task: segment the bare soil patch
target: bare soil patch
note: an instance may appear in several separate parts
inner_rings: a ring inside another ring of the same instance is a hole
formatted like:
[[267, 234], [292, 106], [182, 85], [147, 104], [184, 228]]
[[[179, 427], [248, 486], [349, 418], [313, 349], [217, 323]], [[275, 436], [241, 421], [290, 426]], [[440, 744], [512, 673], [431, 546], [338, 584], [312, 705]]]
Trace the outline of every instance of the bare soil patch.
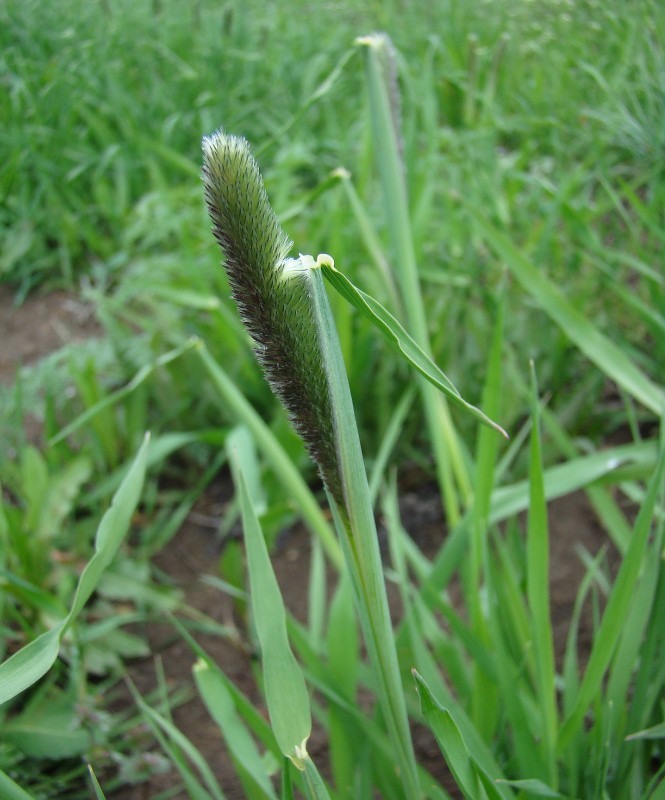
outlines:
[[15, 306], [13, 293], [9, 286], [0, 285], [0, 383], [11, 383], [20, 367], [33, 363], [67, 344], [100, 335], [101, 329], [94, 316], [94, 310], [73, 293], [58, 290], [44, 295], [38, 292], [30, 295], [21, 306]]

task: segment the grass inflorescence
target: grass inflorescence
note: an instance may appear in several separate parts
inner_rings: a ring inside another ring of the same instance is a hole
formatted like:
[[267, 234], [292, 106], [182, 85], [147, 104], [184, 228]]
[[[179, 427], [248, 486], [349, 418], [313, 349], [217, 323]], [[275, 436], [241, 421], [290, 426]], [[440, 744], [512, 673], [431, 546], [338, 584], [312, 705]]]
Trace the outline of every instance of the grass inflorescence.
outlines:
[[292, 244], [281, 228], [269, 203], [260, 173], [245, 140], [219, 132], [204, 139], [203, 175], [206, 199], [213, 226], [213, 232], [224, 254], [224, 263], [240, 314], [254, 341], [256, 355], [274, 390], [284, 403], [296, 428], [303, 437], [331, 494], [341, 503], [343, 496], [333, 437], [333, 416], [327, 380], [319, 353], [319, 336], [313, 316], [306, 271], [289, 276], [287, 259]]

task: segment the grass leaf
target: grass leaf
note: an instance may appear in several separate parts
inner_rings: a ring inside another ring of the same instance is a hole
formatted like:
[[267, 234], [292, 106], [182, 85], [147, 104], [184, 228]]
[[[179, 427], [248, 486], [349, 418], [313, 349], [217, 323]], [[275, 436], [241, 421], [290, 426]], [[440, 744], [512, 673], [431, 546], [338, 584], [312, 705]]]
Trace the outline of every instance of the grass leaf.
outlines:
[[451, 381], [437, 366], [418, 343], [407, 333], [397, 319], [376, 300], [355, 286], [346, 276], [333, 266], [324, 264], [321, 268], [325, 277], [333, 287], [380, 331], [388, 343], [398, 350], [408, 363], [433, 385], [448, 397], [453, 403], [471, 414], [484, 424], [494, 429], [507, 438], [506, 432], [495, 422], [490, 419], [480, 410], [465, 400]]
[[646, 729], [633, 733], [626, 737], [628, 741], [640, 739], [661, 739], [665, 738], [665, 721]]
[[236, 711], [231, 695], [222, 679], [203, 659], [199, 659], [194, 668], [194, 676], [198, 690], [208, 710], [218, 726], [234, 758], [244, 769], [261, 797], [271, 800], [277, 799], [269, 779], [264, 770], [264, 764], [251, 736]]
[[501, 779], [498, 782], [512, 787], [528, 793], [537, 797], [556, 798], [563, 798], [566, 797], [537, 779], [526, 779], [510, 781]]
[[325, 784], [321, 776], [311, 758], [307, 757], [304, 762], [305, 768], [304, 772], [305, 792], [308, 800], [331, 800]]
[[[501, 796], [498, 790], [491, 790], [487, 794], [480, 781], [478, 773], [480, 769], [468, 748], [458, 728], [449, 712], [436, 700], [424, 680], [414, 669], [413, 675], [416, 682], [421, 704], [421, 709], [436, 739], [450, 769], [453, 774], [458, 785], [469, 800], [479, 800], [484, 797], [489, 797], [493, 800], [498, 800]], [[486, 782], [482, 784], [487, 787]]]
[[[199, 751], [189, 740], [171, 721], [154, 709], [143, 699], [135, 688], [130, 684], [130, 688], [144, 718], [155, 734], [165, 750], [176, 765], [186, 783], [192, 800], [207, 800], [212, 797], [216, 800], [224, 800], [224, 795], [209, 765]], [[189, 767], [187, 760], [194, 766], [206, 785], [207, 789], [202, 786]]]
[[37, 800], [34, 797], [26, 792], [7, 775], [4, 771], [0, 769], [0, 796], [5, 800]]
[[535, 678], [540, 715], [539, 728], [541, 733], [540, 750], [545, 768], [547, 781], [556, 781], [555, 747], [557, 724], [554, 653], [549, 597], [549, 536], [542, 461], [540, 424], [535, 370], [533, 370], [532, 417], [533, 422], [531, 437], [529, 480], [530, 485], [527, 542], [527, 590], [534, 646]]
[[95, 793], [97, 800], [106, 800], [105, 795], [98, 781], [91, 765], [88, 765], [88, 769]]
[[290, 496], [299, 508], [306, 523], [315, 535], [319, 536], [328, 556], [336, 566], [340, 567], [342, 562], [340, 549], [332, 531], [312, 493], [290, 458], [268, 426], [243, 395], [219, 364], [210, 354], [201, 341], [196, 351], [203, 363], [213, 383], [223, 399], [225, 411], [249, 428], [259, 448]]
[[250, 582], [253, 617], [261, 647], [265, 696], [275, 737], [284, 755], [292, 759], [297, 766], [302, 769], [302, 760], [311, 731], [311, 720], [308, 690], [301, 670], [293, 654], [288, 639], [286, 625], [286, 613], [281, 593], [272, 567], [262, 531], [247, 487], [240, 463], [234, 453], [231, 463], [234, 469], [234, 478], [239, 491]]

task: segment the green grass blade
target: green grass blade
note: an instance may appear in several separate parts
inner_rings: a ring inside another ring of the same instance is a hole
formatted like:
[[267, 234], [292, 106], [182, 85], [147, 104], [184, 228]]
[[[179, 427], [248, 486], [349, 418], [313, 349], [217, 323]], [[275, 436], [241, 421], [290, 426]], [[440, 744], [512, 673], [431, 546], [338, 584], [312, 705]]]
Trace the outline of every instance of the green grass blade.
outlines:
[[172, 617], [171, 622], [195, 654], [199, 660], [206, 664], [207, 668], [216, 674], [217, 680], [224, 683], [226, 691], [232, 696], [234, 704], [240, 716], [249, 727], [255, 737], [279, 760], [280, 752], [275, 742], [273, 733], [263, 714], [258, 710], [224, 673], [176, 618]]
[[204, 660], [200, 659], [194, 667], [194, 676], [198, 690], [208, 710], [218, 726], [234, 758], [243, 768], [261, 796], [269, 800], [277, 800], [269, 779], [264, 770], [264, 764], [253, 740], [246, 727], [235, 710], [233, 700], [223, 680]]
[[382, 441], [373, 462], [369, 479], [370, 493], [373, 505], [375, 503], [389, 457], [403, 429], [404, 422], [410, 410], [414, 400], [416, 390], [415, 386], [409, 386], [395, 406], [387, 426], [383, 433]]
[[293, 788], [293, 781], [291, 772], [293, 768], [291, 760], [284, 758], [283, 762], [284, 766], [282, 770], [281, 791], [281, 800], [295, 800]]
[[325, 784], [313, 761], [307, 756], [304, 761], [304, 774], [305, 794], [309, 800], [331, 800]]
[[[623, 445], [569, 460], [562, 464], [548, 468], [544, 474], [544, 482], [546, 497], [548, 501], [565, 495], [606, 478], [611, 479], [614, 484], [617, 479], [617, 471], [623, 466], [635, 465], [651, 474], [656, 462], [657, 450], [654, 442], [644, 442], [639, 444]], [[493, 493], [489, 520], [493, 523], [507, 519], [528, 508], [529, 492], [529, 481], [521, 481], [514, 484], [496, 489]]]
[[59, 653], [60, 641], [64, 628], [64, 621], [42, 634], [9, 658], [0, 665], [0, 706], [34, 684], [38, 680], [46, 674], [55, 661]]
[[612, 665], [606, 688], [606, 695], [608, 702], [618, 708], [625, 704], [629, 696], [629, 688], [635, 667], [638, 663], [644, 670], [648, 667], [642, 647], [644, 635], [651, 620], [659, 613], [659, 609], [654, 609], [653, 602], [656, 595], [659, 573], [662, 568], [659, 536], [651, 547], [652, 557], [647, 559], [639, 581], [634, 590], [634, 601], [625, 620], [621, 637]]
[[239, 465], [246, 483], [249, 495], [252, 499], [253, 506], [256, 514], [260, 516], [266, 512], [267, 503], [261, 479], [261, 473], [251, 433], [245, 425], [238, 425], [228, 433], [225, 444], [229, 460], [235, 458]]
[[345, 51], [333, 68], [325, 78], [306, 99], [295, 114], [280, 128], [276, 131], [271, 139], [265, 142], [264, 146], [257, 150], [257, 155], [261, 155], [274, 141], [281, 141], [293, 126], [296, 125], [310, 107], [330, 92], [335, 86], [343, 73], [345, 67], [349, 60], [353, 57], [355, 50], [351, 48]]
[[499, 782], [517, 789], [522, 792], [526, 792], [528, 797], [565, 798], [565, 796], [556, 791], [541, 781], [534, 779], [513, 780], [515, 781], [501, 780]]
[[649, 800], [665, 800], [665, 777], [662, 777], [649, 796]]
[[492, 800], [500, 800], [501, 795], [491, 782], [488, 783], [489, 792], [485, 790], [486, 783], [480, 781], [478, 773], [482, 771], [473, 757], [451, 715], [434, 697], [426, 683], [416, 670], [412, 670], [419, 694], [422, 712], [436, 739], [450, 769], [458, 785], [468, 800], [481, 800], [485, 798]]
[[[491, 596], [488, 539], [489, 535], [488, 520], [492, 491], [495, 481], [499, 442], [490, 429], [483, 427], [478, 432], [475, 469], [475, 488], [474, 501], [471, 510], [471, 530], [469, 555], [465, 579], [466, 599], [473, 631], [478, 640], [486, 647], [490, 644], [489, 613], [483, 602], [483, 596]], [[476, 660], [473, 667], [474, 683], [471, 698], [471, 714], [477, 728], [486, 741], [492, 740], [498, 722], [499, 702], [499, 687], [494, 677], [489, 676]], [[502, 298], [498, 304], [493, 336], [489, 351], [485, 385], [483, 390], [482, 403], [493, 415], [499, 415], [502, 396], [502, 352], [504, 325], [504, 303]]]
[[665, 721], [646, 729], [633, 733], [626, 737], [627, 740], [648, 739], [665, 739]]
[[581, 583], [578, 588], [567, 634], [562, 671], [563, 689], [561, 697], [562, 714], [565, 718], [571, 709], [578, 691], [580, 678], [578, 643], [580, 624], [583, 606], [599, 570], [605, 554], [604, 550], [600, 550], [589, 565]]
[[396, 309], [400, 308], [399, 294], [395, 285], [394, 277], [378, 236], [370, 219], [354, 187], [350, 173], [341, 167], [337, 172], [346, 191], [350, 204], [355, 216], [362, 239], [378, 270], [390, 296], [392, 307]]
[[306, 744], [311, 732], [311, 719], [308, 690], [300, 667], [293, 654], [288, 640], [286, 624], [286, 613], [281, 593], [270, 560], [261, 528], [252, 503], [239, 462], [233, 457], [234, 477], [239, 491], [250, 582], [253, 617], [261, 647], [266, 701], [275, 737], [284, 755], [288, 757], [302, 770], [306, 750]]
[[[412, 651], [412, 663], [416, 664], [421, 681], [428, 686], [429, 693], [434, 697], [432, 687], [436, 687], [437, 695], [442, 698], [454, 724], [458, 729], [484, 774], [497, 776], [501, 773], [489, 747], [485, 744], [477, 727], [467, 714], [461, 704], [449, 690], [441, 674], [441, 665], [436, 662], [427, 643], [417, 629], [419, 625], [417, 620], [420, 615], [416, 613], [416, 619], [406, 618], [402, 623], [400, 639], [404, 638], [403, 634], [407, 633], [409, 637], [408, 645]], [[384, 508], [390, 525], [394, 526], [397, 521], [396, 498], [388, 497]], [[505, 800], [514, 796], [509, 789], [499, 791], [500, 796]], [[411, 616], [418, 610], [414, 607], [407, 615]]]
[[[409, 209], [398, 117], [398, 91], [394, 69], [394, 56], [389, 38], [381, 33], [357, 39], [366, 51], [366, 70], [374, 148], [382, 185], [388, 228], [392, 240], [393, 258], [402, 295], [406, 318], [414, 339], [427, 353], [430, 349], [424, 305], [420, 287]], [[450, 525], [455, 525], [459, 518], [460, 499], [455, 483], [458, 487], [462, 502], [466, 502], [472, 494], [468, 471], [462, 455], [459, 441], [445, 399], [436, 393], [431, 385], [423, 380], [420, 385], [424, 409], [437, 467], [437, 473]]]
[[327, 594], [327, 580], [324, 553], [319, 538], [313, 538], [310, 562], [308, 594], [308, 615], [309, 629], [313, 646], [318, 647], [322, 642], [325, 623], [326, 610], [328, 605]]
[[4, 771], [0, 769], [0, 796], [5, 800], [37, 800], [34, 796], [30, 795], [26, 792], [7, 775]]
[[106, 800], [106, 797], [98, 781], [93, 769], [89, 763], [88, 768], [91, 780], [95, 794], [97, 800]]
[[107, 410], [112, 406], [119, 403], [139, 387], [158, 369], [169, 364], [197, 345], [197, 339], [190, 339], [178, 347], [160, 356], [151, 364], [144, 365], [126, 385], [115, 391], [104, 395], [102, 399], [87, 409], [72, 422], [59, 431], [57, 435], [48, 442], [50, 447], [62, 441], [79, 429], [90, 422], [99, 414]]
[[466, 411], [486, 425], [507, 436], [506, 432], [496, 423], [488, 418], [482, 411], [466, 401], [448, 377], [443, 373], [422, 348], [404, 329], [397, 319], [376, 300], [358, 288], [342, 273], [331, 265], [323, 264], [321, 268], [325, 277], [333, 287], [380, 331], [388, 343], [392, 345], [404, 358], [411, 365], [428, 381], [456, 405]]
[[506, 264], [523, 287], [581, 351], [605, 374], [657, 415], [662, 414], [665, 403], [665, 392], [645, 375], [624, 351], [604, 335], [579, 311], [572, 305], [558, 288], [502, 233], [496, 228], [476, 209], [467, 206], [482, 232], [487, 243]]
[[[165, 751], [176, 766], [186, 784], [190, 800], [224, 800], [224, 795], [210, 767], [199, 751], [189, 740], [171, 721], [151, 707], [130, 684], [134, 698], [142, 713], [144, 718]], [[194, 766], [207, 788], [202, 785], [189, 766], [188, 762]]]
[[[353, 594], [353, 590], [348, 572], [343, 572], [330, 605], [327, 635], [327, 650], [330, 676], [329, 683], [349, 704], [353, 704], [357, 695], [360, 660], [360, 646]], [[357, 768], [357, 755], [360, 742], [360, 731], [343, 709], [331, 702], [328, 712], [328, 728], [331, 766], [335, 784], [340, 790], [351, 786], [354, 772]]]
[[631, 541], [610, 594], [600, 626], [594, 638], [593, 648], [573, 708], [560, 730], [558, 746], [559, 751], [563, 751], [570, 743], [582, 724], [586, 711], [602, 685], [603, 678], [620, 638], [623, 626], [629, 610], [640, 568], [647, 549], [647, 545], [657, 499], [662, 491], [665, 475], [665, 448], [662, 448], [655, 471], [649, 484], [647, 495], [641, 507], [635, 524]]
[[95, 540], [95, 553], [85, 568], [79, 581], [70, 612], [65, 624], [67, 628], [76, 618], [96, 588], [102, 574], [114, 558], [129, 529], [131, 519], [139, 500], [143, 486], [150, 439], [147, 435], [135, 460], [118, 490], [114, 496], [110, 507], [104, 515], [98, 528]]
[[[166, 433], [159, 436], [151, 437], [151, 443], [146, 467], [150, 468], [159, 464], [169, 457], [175, 451], [195, 442], [204, 442], [217, 445], [224, 440], [224, 433], [218, 429], [206, 430], [208, 431]], [[90, 507], [101, 501], [113, 492], [120, 484], [128, 472], [128, 465], [124, 464], [104, 478], [98, 481], [94, 488], [84, 494], [82, 500], [82, 505]]]
[[550, 784], [556, 781], [555, 747], [557, 727], [554, 651], [549, 599], [549, 543], [547, 509], [544, 486], [540, 425], [537, 390], [534, 369], [533, 374], [532, 414], [532, 426], [529, 471], [530, 492], [527, 539], [527, 591], [534, 647], [536, 689], [540, 715], [540, 751], [546, 771], [544, 777]]

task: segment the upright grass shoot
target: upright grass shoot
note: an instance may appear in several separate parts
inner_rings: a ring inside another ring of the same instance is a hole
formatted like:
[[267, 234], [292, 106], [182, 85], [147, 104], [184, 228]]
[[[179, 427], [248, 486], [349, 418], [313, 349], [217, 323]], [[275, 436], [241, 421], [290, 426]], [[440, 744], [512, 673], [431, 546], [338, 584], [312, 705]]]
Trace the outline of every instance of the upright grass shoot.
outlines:
[[[365, 48], [373, 139], [376, 143], [376, 157], [380, 175], [388, 225], [392, 242], [394, 269], [402, 293], [405, 319], [417, 342], [429, 356], [431, 352], [424, 305], [421, 291], [411, 226], [405, 175], [406, 167], [402, 154], [400, 122], [400, 99], [396, 80], [394, 54], [388, 36], [376, 34], [358, 39], [357, 43]], [[434, 452], [440, 486], [450, 524], [457, 524], [462, 509], [468, 505], [471, 497], [471, 483], [448, 407], [444, 399], [427, 382], [421, 381], [420, 385], [430, 441]]]
[[379, 700], [394, 752], [405, 797], [418, 797], [421, 793], [389, 612], [372, 503], [342, 351], [324, 283], [324, 276], [362, 311], [430, 383], [443, 390], [454, 401], [494, 428], [501, 429], [465, 400], [429, 358], [427, 354], [376, 301], [358, 290], [335, 269], [331, 256], [288, 258], [289, 244], [272, 211], [256, 165], [245, 141], [219, 132], [204, 140], [204, 185], [214, 233], [222, 249], [231, 286], [242, 317], [253, 338], [257, 356], [276, 394], [281, 398], [314, 459], [326, 487], [346, 565], [350, 575]]
[[[405, 797], [418, 797], [420, 793], [397, 660], [391, 633], [391, 626], [371, 502], [344, 365], [320, 270], [312, 258], [287, 259], [288, 243], [272, 212], [256, 165], [245, 142], [220, 132], [204, 141], [204, 182], [214, 230], [225, 257], [225, 263], [240, 311], [257, 345], [257, 354], [273, 386], [283, 400], [318, 466], [332, 503], [346, 563], [352, 577], [360, 617], [376, 679], [379, 698], [404, 784]], [[319, 262], [330, 263], [330, 257], [320, 257]]]

